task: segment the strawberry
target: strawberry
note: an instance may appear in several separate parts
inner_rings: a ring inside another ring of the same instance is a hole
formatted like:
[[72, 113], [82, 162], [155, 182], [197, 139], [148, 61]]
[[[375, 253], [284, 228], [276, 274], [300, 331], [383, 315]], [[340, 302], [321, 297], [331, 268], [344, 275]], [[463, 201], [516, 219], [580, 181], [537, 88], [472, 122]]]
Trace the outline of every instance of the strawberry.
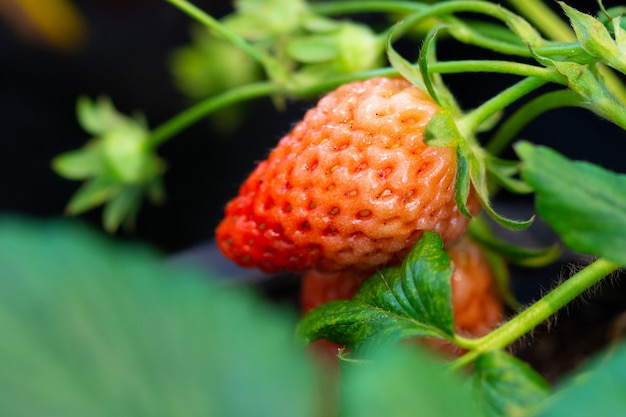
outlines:
[[[464, 233], [469, 219], [462, 215], [455, 204], [454, 191], [456, 168], [456, 155], [453, 148], [428, 146], [423, 141], [423, 130], [438, 108], [428, 95], [405, 80], [398, 78], [374, 78], [365, 81], [349, 83], [326, 95], [279, 143], [266, 160], [260, 163], [240, 188], [239, 195], [227, 204], [225, 216], [216, 231], [217, 244], [226, 256], [243, 266], [255, 266], [269, 273], [284, 270], [299, 272], [314, 268], [325, 271], [339, 271], [348, 268], [367, 270], [396, 261], [407, 252], [427, 229], [441, 234], [445, 243], [451, 243]], [[478, 211], [477, 199], [472, 195], [468, 202], [469, 211]]]
[[[446, 249], [454, 268], [451, 279], [454, 320], [457, 333], [467, 336], [479, 337], [494, 329], [503, 317], [503, 303], [488, 261], [481, 247], [466, 236]], [[361, 284], [370, 274], [366, 272], [357, 272], [350, 270], [339, 272], [325, 273], [313, 270], [306, 273], [303, 278], [301, 292], [301, 306], [303, 313], [329, 301], [351, 299], [358, 290]], [[316, 354], [325, 360], [336, 357], [339, 346], [327, 341], [317, 341], [312, 347]], [[441, 352], [452, 356], [462, 353], [460, 349], [444, 341], [437, 339], [426, 339], [426, 344]]]

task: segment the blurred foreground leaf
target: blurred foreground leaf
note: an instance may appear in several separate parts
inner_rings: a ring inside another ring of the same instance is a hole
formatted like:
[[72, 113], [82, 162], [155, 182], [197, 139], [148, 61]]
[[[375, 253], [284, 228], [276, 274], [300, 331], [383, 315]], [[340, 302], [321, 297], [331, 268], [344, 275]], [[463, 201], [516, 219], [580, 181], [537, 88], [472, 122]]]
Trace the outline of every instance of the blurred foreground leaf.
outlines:
[[495, 417], [522, 416], [539, 407], [540, 403], [547, 398], [550, 392], [548, 384], [540, 375], [524, 362], [502, 351], [491, 351], [480, 356], [475, 362], [474, 386], [480, 403], [487, 416]]
[[444, 363], [438, 361], [427, 352], [415, 349], [396, 348], [382, 355], [374, 356], [374, 361], [347, 365], [342, 371], [342, 405], [343, 417], [423, 417], [474, 417], [481, 416], [467, 386], [463, 380], [446, 368]]
[[551, 398], [548, 406], [533, 417], [579, 417], [595, 415], [614, 416], [626, 415], [626, 396], [624, 390], [626, 383], [626, 344], [622, 343], [612, 351], [606, 351], [596, 356], [582, 369], [578, 371], [563, 382]]
[[63, 223], [34, 223], [7, 218], [0, 220], [0, 404], [0, 415], [14, 417], [183, 416], [310, 416], [315, 414], [313, 379], [308, 364], [292, 344], [293, 317], [278, 312], [246, 293], [236, 293], [219, 288], [205, 277], [190, 271], [169, 268], [158, 256], [142, 247], [125, 245], [117, 246], [85, 229]]

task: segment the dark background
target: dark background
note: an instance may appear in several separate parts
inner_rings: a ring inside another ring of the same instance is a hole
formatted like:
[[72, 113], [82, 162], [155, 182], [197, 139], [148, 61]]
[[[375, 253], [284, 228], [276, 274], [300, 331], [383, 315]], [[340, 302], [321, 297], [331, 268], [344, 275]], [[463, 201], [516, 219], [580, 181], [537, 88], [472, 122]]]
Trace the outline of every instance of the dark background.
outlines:
[[[110, 96], [115, 106], [124, 113], [143, 111], [151, 127], [155, 127], [187, 107], [189, 103], [175, 88], [167, 65], [171, 50], [188, 42], [190, 18], [165, 1], [143, 0], [110, 1], [82, 0], [75, 2], [87, 24], [88, 34], [84, 47], [74, 52], [60, 52], [20, 37], [6, 25], [0, 26], [0, 189], [0, 212], [15, 212], [41, 217], [58, 217], [63, 215], [65, 205], [79, 184], [59, 177], [51, 171], [50, 162], [54, 156], [64, 151], [81, 147], [89, 137], [77, 124], [74, 110], [77, 97], [83, 93], [93, 98], [103, 94]], [[165, 177], [168, 200], [161, 206], [144, 205], [139, 217], [137, 230], [132, 233], [121, 233], [119, 237], [145, 241], [168, 253], [175, 253], [210, 239], [227, 200], [236, 193], [238, 185], [255, 165], [302, 114], [309, 103], [294, 103], [287, 112], [278, 112], [267, 99], [254, 101], [252, 115], [240, 129], [231, 135], [220, 135], [206, 122], [201, 122], [172, 139], [158, 150], [170, 165]], [[592, 160], [622, 172], [623, 154], [614, 150], [625, 138], [624, 133], [582, 110], [560, 110], [541, 118], [522, 134], [524, 138], [557, 147], [572, 157]], [[472, 107], [507, 85], [512, 79], [491, 75], [484, 77], [475, 74], [448, 78], [451, 88], [465, 107]], [[481, 52], [450, 43], [438, 49], [441, 58], [474, 57]], [[196, 5], [218, 17], [230, 11], [230, 1], [195, 1]], [[95, 211], [80, 217], [99, 227], [100, 212]], [[595, 8], [595, 2], [580, 2], [582, 10]]]

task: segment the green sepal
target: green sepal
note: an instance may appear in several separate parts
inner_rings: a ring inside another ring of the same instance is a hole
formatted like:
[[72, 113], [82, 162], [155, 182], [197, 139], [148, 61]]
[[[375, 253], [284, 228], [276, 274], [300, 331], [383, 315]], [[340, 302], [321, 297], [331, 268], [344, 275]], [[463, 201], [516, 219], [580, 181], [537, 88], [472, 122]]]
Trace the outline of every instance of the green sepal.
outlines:
[[455, 200], [459, 209], [465, 216], [472, 217], [466, 206], [467, 200], [462, 200], [469, 195], [469, 188], [467, 182], [468, 175], [484, 210], [499, 224], [511, 230], [522, 230], [532, 225], [533, 219], [525, 220], [514, 220], [501, 215], [494, 210], [490, 203], [487, 176], [487, 160], [489, 156], [484, 150], [477, 145], [470, 143], [468, 139], [463, 137], [459, 130], [454, 117], [449, 110], [439, 110], [428, 124], [424, 132], [424, 142], [433, 146], [457, 146], [457, 168], [455, 188]]
[[530, 415], [541, 406], [542, 402], [548, 398], [550, 391], [548, 383], [526, 363], [503, 351], [497, 350], [482, 354], [475, 360], [474, 365], [475, 372], [472, 379], [478, 402], [487, 417], [502, 417]]
[[122, 125], [126, 123], [125, 118], [119, 114], [108, 97], [104, 96], [99, 97], [95, 102], [88, 97], [84, 96], [80, 96], [77, 101], [76, 108], [76, 116], [81, 127], [87, 132], [95, 136], [102, 134], [113, 127]]
[[[531, 218], [527, 220], [516, 220], [508, 218], [496, 212], [492, 206], [490, 201], [489, 194], [486, 165], [485, 161], [486, 157], [484, 152], [481, 148], [475, 147], [471, 148], [466, 144], [462, 144], [460, 148], [468, 162], [469, 170], [474, 189], [483, 209], [492, 219], [505, 228], [512, 230], [522, 230], [529, 227], [535, 219]], [[477, 156], [478, 153], [482, 157]]]
[[123, 224], [129, 229], [135, 228], [135, 220], [142, 203], [142, 190], [138, 187], [126, 187], [110, 199], [104, 207], [103, 214], [103, 225], [105, 230], [111, 233], [117, 230]]
[[97, 176], [105, 170], [105, 162], [102, 153], [101, 145], [99, 141], [92, 140], [85, 145], [82, 149], [65, 152], [55, 157], [52, 161], [52, 168], [57, 174], [67, 179], [74, 180], [80, 180]]
[[514, 161], [506, 160], [487, 154], [486, 163], [487, 172], [492, 175], [495, 180], [505, 189], [516, 194], [527, 194], [532, 192], [532, 187], [516, 177], [519, 173], [520, 165], [521, 165], [519, 161]]
[[74, 216], [83, 213], [104, 204], [116, 195], [123, 187], [117, 182], [105, 177], [97, 177], [84, 183], [72, 197], [66, 207], [66, 214]]
[[573, 28], [579, 41], [586, 52], [621, 72], [626, 74], [626, 45], [622, 28], [620, 24], [621, 18], [620, 16], [611, 19], [615, 40], [605, 25], [599, 20], [587, 14], [581, 12], [562, 2], [558, 2], [570, 20]]
[[444, 26], [442, 25], [438, 25], [429, 31], [420, 49], [418, 61], [419, 68], [427, 90], [437, 105], [446, 108], [450, 108], [446, 103], [442, 102], [442, 99], [439, 95], [435, 83], [439, 86], [441, 83], [441, 77], [437, 74], [431, 74], [428, 69], [429, 61], [436, 59], [436, 39], [438, 31]]
[[449, 258], [442, 248], [441, 238], [434, 232], [425, 232], [423, 237], [418, 242], [404, 260], [401, 267], [385, 268], [369, 277], [362, 285], [357, 294], [349, 301], [335, 301], [324, 304], [310, 311], [299, 323], [296, 334], [299, 341], [304, 344], [320, 339], [325, 339], [346, 346], [356, 353], [360, 353], [391, 344], [407, 338], [428, 336], [438, 338], [451, 339], [454, 334], [454, 328], [451, 295], [451, 284], [452, 268]]
[[468, 227], [468, 232], [472, 238], [486, 248], [502, 256], [508, 262], [519, 266], [536, 268], [548, 265], [556, 261], [562, 253], [562, 247], [557, 243], [547, 247], [535, 248], [522, 247], [509, 243], [493, 234], [486, 222], [481, 216], [476, 216]]
[[460, 213], [469, 218], [473, 217], [467, 207], [467, 202], [469, 197], [471, 186], [471, 181], [468, 164], [464, 154], [460, 151], [461, 147], [456, 147], [457, 159], [457, 167], [455, 179], [455, 202]]
[[534, 48], [543, 46], [546, 42], [535, 28], [535, 27], [526, 20], [520, 16], [505, 9], [501, 9], [505, 23], [526, 45]]
[[424, 80], [420, 71], [393, 48], [392, 41], [394, 38], [394, 33], [402, 26], [402, 21], [393, 27], [389, 32], [387, 39], [386, 51], [388, 59], [392, 67], [397, 70], [400, 75], [417, 87], [426, 92], [427, 90]]
[[572, 250], [592, 255], [601, 256], [621, 264], [626, 264], [626, 187], [626, 175], [612, 172], [592, 163], [570, 160], [552, 149], [542, 146], [535, 146], [527, 142], [521, 142], [515, 145], [515, 149], [522, 161], [521, 177], [535, 189], [535, 204], [538, 215], [546, 221]]

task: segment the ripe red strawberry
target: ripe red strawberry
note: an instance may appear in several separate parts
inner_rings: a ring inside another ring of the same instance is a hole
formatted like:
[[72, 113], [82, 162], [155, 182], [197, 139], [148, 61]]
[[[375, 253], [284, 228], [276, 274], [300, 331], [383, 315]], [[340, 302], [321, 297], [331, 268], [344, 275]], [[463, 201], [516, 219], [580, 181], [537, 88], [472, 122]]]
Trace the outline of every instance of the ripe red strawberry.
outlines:
[[[479, 337], [494, 329], [503, 317], [503, 302], [489, 263], [480, 246], [468, 238], [464, 237], [446, 249], [454, 268], [451, 280], [452, 290], [452, 300], [456, 332], [465, 336]], [[313, 270], [306, 273], [303, 278], [301, 292], [301, 305], [303, 313], [329, 301], [351, 299], [358, 290], [362, 282], [369, 276], [369, 272], [359, 272], [352, 270], [330, 273], [324, 273]], [[312, 348], [325, 361], [336, 357], [339, 346], [326, 341], [317, 341]], [[461, 353], [460, 349], [444, 341], [436, 339], [428, 339], [426, 343], [438, 351], [451, 355]]]
[[[397, 78], [374, 78], [366, 81], [346, 84], [322, 98], [278, 145], [241, 186], [238, 196], [227, 205], [225, 217], [216, 230], [217, 243], [226, 256], [243, 266], [256, 266], [267, 272], [286, 270], [296, 272], [315, 268], [326, 271], [338, 271], [350, 267], [366, 270], [395, 261], [410, 249], [426, 229], [438, 232], [446, 243], [454, 241], [465, 231], [468, 219], [459, 213], [454, 198], [456, 163], [455, 150], [449, 147], [432, 147], [423, 143], [423, 130], [438, 109], [429, 96], [405, 80]], [[472, 197], [468, 203], [470, 211], [478, 211], [477, 200]]]

